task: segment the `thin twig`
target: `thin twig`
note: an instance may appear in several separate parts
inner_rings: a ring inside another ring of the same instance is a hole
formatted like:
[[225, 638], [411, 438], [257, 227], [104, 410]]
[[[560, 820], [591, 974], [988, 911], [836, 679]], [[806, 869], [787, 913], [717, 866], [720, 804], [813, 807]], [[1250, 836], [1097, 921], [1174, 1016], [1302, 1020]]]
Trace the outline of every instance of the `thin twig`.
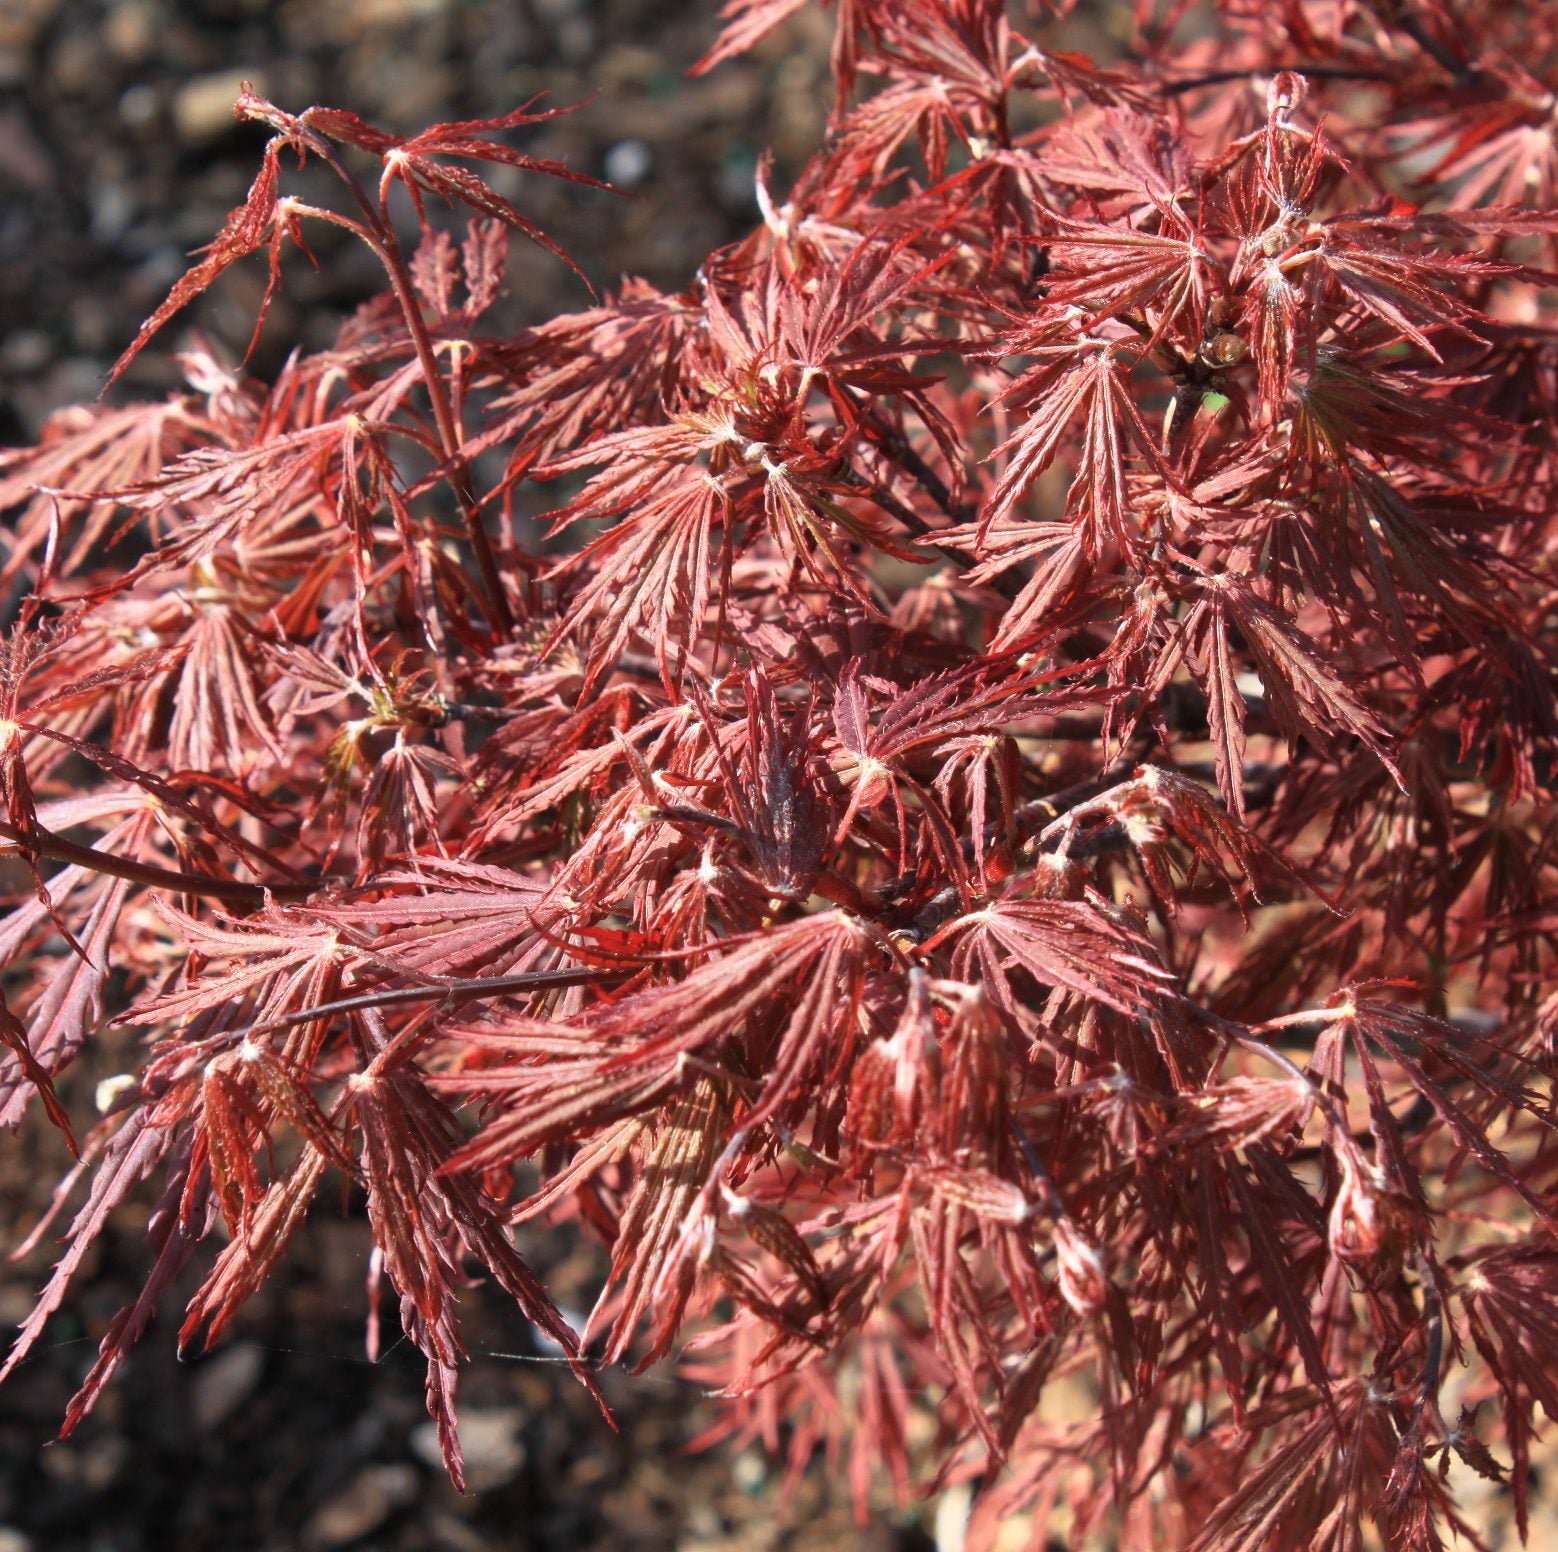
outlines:
[[322, 882], [260, 884], [165, 868], [120, 857], [66, 839], [39, 825], [24, 833], [5, 822], [0, 822], [0, 840], [12, 843], [17, 850], [151, 887], [262, 908], [268, 901], [299, 901], [309, 898], [323, 886]]

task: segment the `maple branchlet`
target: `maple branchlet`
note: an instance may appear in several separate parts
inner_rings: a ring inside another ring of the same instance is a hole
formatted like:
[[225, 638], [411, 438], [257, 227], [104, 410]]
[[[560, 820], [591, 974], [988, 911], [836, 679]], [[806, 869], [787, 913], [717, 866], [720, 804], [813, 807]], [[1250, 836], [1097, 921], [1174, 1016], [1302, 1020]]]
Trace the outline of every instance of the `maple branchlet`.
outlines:
[[[858, 1498], [979, 1478], [969, 1546], [1064, 1500], [1075, 1535], [1130, 1552], [1344, 1552], [1374, 1530], [1389, 1552], [1425, 1552], [1459, 1529], [1459, 1467], [1510, 1483], [1524, 1529], [1537, 1409], [1558, 1417], [1558, 1212], [1551, 1149], [1557, 858], [1552, 553], [1557, 483], [1558, 3], [1209, 3], [1198, 42], [1141, 7], [1127, 66], [1056, 48], [1058, 4], [1009, 11], [995, 0], [855, 0], [831, 8], [836, 95], [827, 139], [787, 193], [759, 170], [759, 224], [669, 295], [640, 280], [512, 334], [494, 320], [512, 234], [561, 253], [480, 166], [591, 182], [508, 143], [552, 109], [392, 136], [339, 109], [238, 102], [272, 134], [247, 198], [129, 345], [113, 377], [235, 263], [268, 264], [258, 329], [310, 224], [328, 222], [373, 251], [387, 291], [264, 381], [193, 348], [184, 389], [161, 402], [72, 408], [0, 463], [0, 888], [0, 1125], [69, 1120], [95, 1098], [70, 1065], [110, 1020], [147, 1033], [141, 1061], [95, 1086], [99, 1111], [59, 1197], [88, 1192], [7, 1369], [33, 1348], [108, 1219], [154, 1178], [146, 1293], [111, 1324], [65, 1428], [82, 1419], [186, 1262], [205, 1259], [180, 1342], [227, 1331], [340, 1176], [367, 1202], [376, 1351], [382, 1279], [428, 1365], [427, 1403], [457, 1482], [458, 1301], [474, 1262], [594, 1387], [583, 1340], [601, 1336], [607, 1362], [678, 1360], [728, 1408], [715, 1433], [770, 1437], [784, 1418], [792, 1458], [847, 1452]], [[610, 1250], [586, 1331], [572, 1333], [518, 1249], [570, 1218]], [[703, 70], [756, 44], [804, 0], [731, 0]], [[1049, 1378], [1084, 1371], [1101, 1404], [1062, 1426], [1041, 1402]], [[336, 174], [337, 201], [288, 193], [294, 158]], [[1439, 1410], [1451, 1359], [1466, 1359], [1453, 1427]]]

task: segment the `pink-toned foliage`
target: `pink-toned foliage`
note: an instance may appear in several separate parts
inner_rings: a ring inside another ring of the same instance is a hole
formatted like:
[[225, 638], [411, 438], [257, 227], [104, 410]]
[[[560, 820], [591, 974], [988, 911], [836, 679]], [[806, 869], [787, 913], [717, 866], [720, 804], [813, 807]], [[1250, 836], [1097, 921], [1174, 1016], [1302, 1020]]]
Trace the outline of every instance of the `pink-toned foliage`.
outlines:
[[[1471, 1472], [1508, 1481], [1523, 1529], [1538, 1412], [1558, 1409], [1558, 1147], [1554, 1147], [1555, 583], [1558, 5], [1549, 0], [1137, 0], [1133, 40], [1106, 68], [1064, 46], [1065, 3], [1010, 13], [996, 0], [836, 0], [832, 129], [785, 197], [761, 174], [762, 225], [672, 296], [634, 278], [583, 310], [507, 336], [486, 330], [512, 233], [545, 245], [510, 177], [577, 175], [509, 145], [542, 111], [391, 137], [344, 111], [237, 104], [272, 133], [251, 192], [114, 370], [236, 261], [269, 263], [269, 298], [319, 222], [345, 229], [383, 261], [387, 292], [264, 382], [196, 347], [166, 402], [72, 408], [0, 464], [6, 628], [0, 667], [0, 834], [6, 846], [0, 1121], [76, 1128], [86, 1198], [8, 1367], [27, 1356], [109, 1215], [148, 1202], [145, 1294], [111, 1323], [66, 1427], [84, 1414], [181, 1269], [204, 1267], [181, 1340], [214, 1339], [316, 1215], [357, 1190], [457, 1481], [458, 1299], [480, 1269], [592, 1383], [600, 1363], [677, 1361], [727, 1398], [715, 1434], [844, 1460], [860, 1500], [975, 1479], [974, 1546], [1019, 1512], [1131, 1551], [1428, 1552], [1465, 1524], [1455, 1501]], [[515, 1247], [570, 1219], [611, 1249], [600, 1301], [576, 1336]], [[109, 1022], [142, 1032], [142, 1056], [90, 1124], [70, 1063]], [[787, 20], [801, 0], [731, 0], [709, 68]], [[285, 192], [300, 160], [339, 175], [334, 206]]]

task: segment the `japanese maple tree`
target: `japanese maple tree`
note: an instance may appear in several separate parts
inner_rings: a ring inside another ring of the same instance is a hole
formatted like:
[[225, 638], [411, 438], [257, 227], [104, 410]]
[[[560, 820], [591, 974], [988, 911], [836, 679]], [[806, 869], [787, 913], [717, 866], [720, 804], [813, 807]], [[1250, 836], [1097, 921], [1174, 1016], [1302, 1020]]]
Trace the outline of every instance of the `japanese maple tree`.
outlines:
[[[1539, 1412], [1558, 1415], [1558, 1149], [1552, 1136], [1558, 838], [1553, 819], [1558, 438], [1558, 2], [1545, 0], [1137, 0], [1131, 42], [1103, 65], [1056, 42], [1071, 6], [974, 0], [837, 0], [830, 135], [785, 193], [759, 172], [760, 226], [667, 295], [640, 279], [515, 335], [488, 326], [512, 236], [545, 245], [512, 175], [580, 178], [505, 139], [555, 109], [392, 136], [341, 110], [237, 103], [271, 134], [249, 196], [129, 346], [113, 375], [233, 263], [268, 263], [267, 303], [321, 224], [344, 230], [383, 263], [385, 292], [265, 381], [192, 346], [180, 393], [66, 409], [0, 465], [2, 880], [0, 1122], [40, 1111], [80, 1149], [64, 1249], [5, 1366], [26, 1358], [111, 1213], [143, 1204], [146, 1288], [110, 1325], [64, 1427], [76, 1426], [190, 1261], [205, 1269], [178, 1340], [216, 1339], [315, 1216], [357, 1191], [457, 1482], [458, 1299], [478, 1267], [591, 1384], [601, 1364], [675, 1362], [725, 1398], [713, 1437], [762, 1438], [799, 1470], [820, 1449], [844, 1461], [859, 1501], [974, 1480], [973, 1546], [1023, 1512], [1039, 1547], [1062, 1509], [1073, 1544], [1205, 1552], [1422, 1552], [1479, 1531], [1456, 1507], [1471, 1473], [1509, 1483], [1522, 1533]], [[572, 1331], [517, 1248], [568, 1220], [609, 1246], [609, 1273], [583, 1330]], [[92, 1094], [68, 1069], [107, 1023], [143, 1033], [140, 1065]], [[733, 0], [703, 70], [756, 44], [804, 0]], [[333, 203], [285, 192], [299, 162], [338, 175]]]

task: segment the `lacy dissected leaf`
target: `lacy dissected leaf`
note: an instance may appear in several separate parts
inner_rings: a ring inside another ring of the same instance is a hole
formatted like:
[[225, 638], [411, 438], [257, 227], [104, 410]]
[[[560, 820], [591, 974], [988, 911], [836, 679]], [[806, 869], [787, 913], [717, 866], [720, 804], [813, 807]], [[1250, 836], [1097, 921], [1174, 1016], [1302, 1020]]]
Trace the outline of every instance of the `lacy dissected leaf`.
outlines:
[[260, 249], [274, 231], [278, 237], [283, 227], [278, 222], [281, 141], [275, 139], [267, 145], [261, 167], [250, 188], [243, 204], [230, 213], [222, 231], [203, 251], [205, 256], [177, 281], [167, 297], [141, 327], [131, 345], [125, 349], [109, 372], [108, 383], [116, 381], [168, 320], [208, 288], [230, 265]]
[[1172, 976], [1158, 964], [1150, 942], [1123, 922], [1110, 917], [1091, 903], [1007, 897], [950, 924], [943, 933], [957, 938], [957, 960], [963, 980], [977, 979], [970, 972], [976, 964], [996, 973], [994, 985], [986, 978], [986, 989], [1004, 1009], [1014, 1008], [1020, 999], [1009, 977], [1011, 969], [1022, 969], [1040, 983], [1075, 993], [1126, 1014], [1141, 1015], [1172, 996]]
[[[451, 1114], [408, 1072], [393, 1070], [361, 1075], [351, 1083], [352, 1111], [362, 1138], [361, 1168], [367, 1187], [369, 1220], [388, 1275], [400, 1296], [402, 1325], [428, 1358], [427, 1403], [452, 1480], [463, 1485], [462, 1457], [454, 1410], [454, 1386], [464, 1353], [457, 1322], [455, 1289], [461, 1279], [458, 1255], [462, 1250], [481, 1262], [530, 1319], [571, 1357], [578, 1353], [578, 1340], [509, 1243], [501, 1209], [471, 1179], [439, 1174], [438, 1166], [452, 1150], [460, 1134]], [[593, 1394], [594, 1384], [576, 1363], [576, 1372]]]
[[603, 1323], [606, 1310], [613, 1312], [603, 1363], [618, 1363], [643, 1317], [653, 1315], [650, 1339], [638, 1368], [646, 1368], [663, 1358], [681, 1325], [705, 1243], [696, 1232], [697, 1206], [722, 1142], [722, 1104], [716, 1085], [704, 1079], [667, 1110], [639, 1164], [638, 1181], [622, 1215], [607, 1286], [584, 1332], [585, 1343]]
[[1257, 664], [1274, 713], [1290, 740], [1301, 735], [1328, 743], [1337, 727], [1357, 737], [1394, 773], [1386, 745], [1387, 730], [1363, 699], [1335, 672], [1309, 638], [1298, 627], [1252, 593], [1236, 585], [1223, 586], [1224, 606], [1243, 632]]
[[[804, 702], [792, 708], [787, 722], [769, 675], [754, 669], [745, 679], [746, 723], [737, 761], [732, 762], [719, 747], [720, 771], [742, 843], [752, 858], [756, 880], [769, 896], [799, 900], [809, 895], [823, 864], [833, 820], [832, 806], [817, 784], [810, 766], [811, 706]], [[694, 696], [706, 725], [714, 726], [716, 714], [705, 697]]]
[[[515, 230], [558, 256], [584, 279], [577, 265], [508, 199], [483, 178], [466, 167], [446, 164], [441, 158], [492, 163], [602, 188], [607, 186], [557, 161], [533, 158], [491, 137], [507, 131], [544, 123], [572, 110], [564, 108], [532, 112], [528, 103], [500, 117], [436, 124], [412, 136], [398, 136], [375, 129], [357, 116], [338, 109], [314, 108], [299, 117], [298, 124], [378, 156], [381, 160], [380, 199], [382, 205], [390, 185], [399, 181], [410, 195], [419, 219], [426, 225], [422, 194], [431, 192], [452, 204], [464, 205]], [[260, 105], [246, 108], [254, 116], [265, 116]]]
[[250, 1297], [263, 1285], [302, 1223], [324, 1176], [328, 1161], [318, 1150], [308, 1147], [286, 1176], [270, 1183], [250, 1214], [244, 1235], [228, 1240], [210, 1273], [190, 1300], [179, 1335], [180, 1348], [189, 1348], [204, 1327], [204, 1346], [213, 1345]]
[[143, 1105], [121, 1119], [102, 1148], [93, 1176], [88, 1199], [76, 1214], [65, 1237], [67, 1246], [0, 1368], [1, 1379], [22, 1362], [44, 1332], [50, 1318], [61, 1305], [69, 1285], [109, 1217], [135, 1187], [166, 1159], [177, 1142], [177, 1131]]
[[585, 694], [616, 662], [637, 630], [652, 639], [662, 679], [668, 686], [679, 678], [703, 629], [711, 595], [714, 569], [728, 521], [729, 499], [722, 483], [704, 472], [692, 472], [679, 481], [665, 485], [552, 574], [585, 572], [589, 580], [575, 593], [558, 632], [576, 630], [584, 620], [594, 621], [586, 663]]
[[980, 515], [982, 539], [997, 522], [1012, 516], [1025, 493], [1061, 454], [1073, 425], [1081, 424], [1067, 513], [1083, 536], [1087, 557], [1094, 560], [1109, 543], [1135, 555], [1140, 539], [1128, 522], [1127, 457], [1132, 448], [1165, 480], [1172, 477], [1127, 387], [1131, 360], [1107, 341], [1088, 338], [1055, 340], [1053, 328], [1045, 325], [1032, 342], [1020, 336], [1006, 343], [1009, 353], [1040, 358], [1003, 391], [1003, 397], [1030, 409], [1025, 422], [995, 450], [1004, 461], [1001, 474]]
[[[25, 1029], [17, 1034], [15, 1016], [8, 1013], [3, 1020], [7, 1043], [16, 1057], [16, 1074], [0, 1073], [0, 1127], [10, 1129], [18, 1125], [31, 1094], [39, 1094], [57, 1125], [70, 1134], [62, 1107], [49, 1084], [49, 1076], [61, 1072], [80, 1051], [91, 1028], [103, 1017], [104, 988], [112, 969], [108, 954], [131, 888], [127, 879], [108, 879], [76, 934], [83, 954], [69, 953], [29, 1013]], [[144, 825], [135, 822], [123, 828], [129, 841]]]

